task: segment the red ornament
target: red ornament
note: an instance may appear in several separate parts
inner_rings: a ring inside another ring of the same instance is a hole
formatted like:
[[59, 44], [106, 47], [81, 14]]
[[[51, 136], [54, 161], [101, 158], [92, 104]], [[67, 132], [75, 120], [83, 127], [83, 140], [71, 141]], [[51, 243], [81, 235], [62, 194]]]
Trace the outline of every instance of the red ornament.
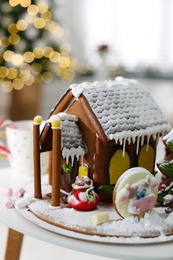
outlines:
[[72, 186], [73, 189], [67, 199], [69, 206], [73, 208], [81, 211], [85, 211], [92, 210], [96, 208], [99, 202], [99, 196], [95, 193], [93, 185], [93, 181], [91, 180], [86, 176], [85, 176], [81, 178], [79, 177], [77, 177], [75, 182]]

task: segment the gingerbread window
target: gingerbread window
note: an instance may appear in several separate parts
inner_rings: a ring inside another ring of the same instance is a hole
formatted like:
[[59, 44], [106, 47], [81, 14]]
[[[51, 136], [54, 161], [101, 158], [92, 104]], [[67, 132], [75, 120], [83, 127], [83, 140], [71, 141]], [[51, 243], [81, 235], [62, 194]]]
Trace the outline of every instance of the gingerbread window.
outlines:
[[113, 155], [110, 161], [109, 171], [110, 183], [111, 185], [116, 183], [118, 179], [124, 172], [130, 168], [130, 160], [129, 156], [127, 152], [124, 152], [124, 155], [122, 149], [118, 149]]
[[154, 152], [154, 150], [152, 146], [150, 145], [144, 145], [140, 150], [139, 156], [138, 159], [138, 166], [141, 167], [142, 167], [146, 169], [151, 172], [153, 172], [154, 162], [155, 157]]

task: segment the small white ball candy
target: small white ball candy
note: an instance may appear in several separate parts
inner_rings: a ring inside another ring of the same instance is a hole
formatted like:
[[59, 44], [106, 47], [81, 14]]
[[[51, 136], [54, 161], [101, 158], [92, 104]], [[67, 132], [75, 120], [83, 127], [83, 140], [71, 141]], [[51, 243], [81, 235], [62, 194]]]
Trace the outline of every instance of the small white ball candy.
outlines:
[[92, 216], [92, 222], [94, 225], [98, 225], [104, 223], [104, 222], [108, 222], [109, 221], [109, 217], [108, 213], [104, 212], [100, 212], [102, 213], [98, 213]]

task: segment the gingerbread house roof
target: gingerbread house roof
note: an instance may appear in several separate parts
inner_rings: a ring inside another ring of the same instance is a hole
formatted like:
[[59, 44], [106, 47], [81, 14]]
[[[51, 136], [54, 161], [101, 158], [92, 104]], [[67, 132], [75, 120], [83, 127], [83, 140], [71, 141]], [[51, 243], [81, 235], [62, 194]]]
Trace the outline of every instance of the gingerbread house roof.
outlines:
[[[135, 80], [124, 79], [119, 77], [114, 80], [87, 82], [79, 84], [72, 84], [67, 91], [59, 101], [51, 112], [49, 120], [59, 112], [66, 111], [72, 106], [74, 102], [79, 100], [83, 110], [84, 118], [88, 117], [94, 131], [101, 141], [106, 142], [110, 140], [115, 140], [116, 144], [118, 141], [125, 149], [126, 143], [134, 143], [137, 139], [138, 146], [143, 144], [144, 137], [147, 137], [147, 141], [149, 142], [151, 136], [155, 139], [168, 133], [171, 129], [171, 127], [163, 115], [160, 109], [150, 94], [145, 87]], [[63, 155], [65, 157], [83, 156], [86, 151], [82, 139], [82, 135], [78, 127], [77, 117], [70, 115], [67, 119], [67, 114], [61, 113], [61, 120], [64, 121], [62, 134], [64, 142], [62, 149]], [[52, 137], [50, 124], [48, 121], [43, 130], [41, 136], [41, 151], [51, 150], [51, 139]]]
[[78, 126], [77, 121], [78, 123], [78, 119], [76, 116], [67, 114], [65, 113], [59, 113], [57, 114], [52, 116], [48, 119], [47, 123], [51, 122], [56, 119], [59, 119], [61, 122], [61, 143], [62, 157], [66, 159], [67, 163], [70, 157], [73, 164], [74, 158], [76, 155], [77, 159], [78, 160], [80, 156], [84, 156], [85, 152], [86, 152], [86, 148], [83, 141], [81, 132]]
[[84, 96], [89, 104], [89, 105], [99, 122], [108, 140], [112, 140], [119, 141], [121, 143], [128, 140], [128, 142], [135, 141], [137, 137], [143, 139], [146, 135], [148, 139], [152, 136], [155, 138], [160, 135], [164, 136], [171, 128], [167, 121], [165, 119], [160, 109], [148, 91], [140, 83], [135, 80], [130, 80], [119, 77], [114, 80], [90, 82], [85, 82], [81, 84], [74, 84], [69, 87], [75, 99], [81, 98], [79, 96]]

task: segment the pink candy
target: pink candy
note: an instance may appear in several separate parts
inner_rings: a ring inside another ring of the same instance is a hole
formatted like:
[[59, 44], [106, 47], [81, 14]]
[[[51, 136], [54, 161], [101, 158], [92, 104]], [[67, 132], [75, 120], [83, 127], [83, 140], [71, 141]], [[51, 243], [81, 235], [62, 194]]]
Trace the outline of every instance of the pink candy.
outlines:
[[17, 198], [18, 198], [22, 197], [25, 191], [23, 188], [21, 188], [17, 190], [12, 194]]
[[4, 196], [3, 200], [3, 204], [4, 208], [8, 209], [13, 208], [14, 204], [12, 199], [11, 196], [13, 196], [17, 198], [21, 198], [24, 194], [25, 190], [22, 188], [20, 188], [14, 192], [13, 191], [11, 188], [5, 187], [0, 187], [0, 195], [3, 195]]
[[13, 203], [10, 197], [6, 196], [4, 199], [3, 204], [4, 208], [11, 209], [9, 208], [13, 208]]
[[0, 187], [0, 195], [12, 196], [12, 192], [13, 193], [11, 188], [5, 187]]

